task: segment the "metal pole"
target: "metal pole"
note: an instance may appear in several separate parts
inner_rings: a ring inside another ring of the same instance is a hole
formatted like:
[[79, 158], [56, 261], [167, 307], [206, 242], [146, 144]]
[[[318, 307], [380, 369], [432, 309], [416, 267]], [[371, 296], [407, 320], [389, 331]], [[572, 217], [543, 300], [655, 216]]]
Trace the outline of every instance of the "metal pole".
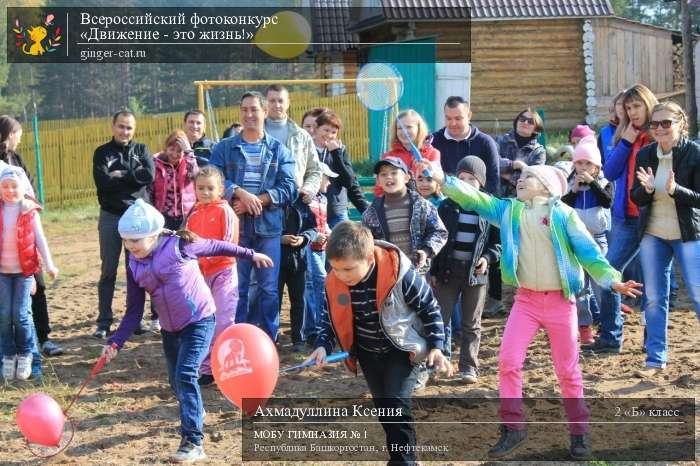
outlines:
[[194, 86], [206, 86], [206, 88], [232, 86], [260, 86], [274, 84], [285, 84], [289, 85], [298, 84], [326, 84], [343, 83], [350, 84], [359, 81], [381, 81], [394, 80], [398, 81], [398, 78], [349, 78], [335, 79], [329, 78], [327, 79], [287, 79], [277, 80], [273, 79], [269, 80], [232, 80], [210, 81], [194, 81]]
[[38, 117], [36, 102], [33, 102], [34, 111], [33, 122], [33, 127], [35, 151], [35, 156], [37, 180], [38, 199], [40, 204], [44, 207], [44, 197], [43, 178], [42, 163], [41, 150], [39, 138]]
[[196, 87], [197, 85], [198, 108], [198, 109], [204, 113], [205, 109], [204, 85], [200, 82], [195, 82]]

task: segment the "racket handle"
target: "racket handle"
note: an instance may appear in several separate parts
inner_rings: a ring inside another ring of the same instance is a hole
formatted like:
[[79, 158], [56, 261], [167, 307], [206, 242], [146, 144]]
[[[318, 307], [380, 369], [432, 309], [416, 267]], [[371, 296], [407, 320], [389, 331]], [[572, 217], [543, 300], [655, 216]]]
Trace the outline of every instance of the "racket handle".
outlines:
[[326, 358], [326, 363], [333, 363], [344, 360], [345, 359], [349, 357], [349, 353], [347, 352], [341, 352], [333, 354], [332, 354]]

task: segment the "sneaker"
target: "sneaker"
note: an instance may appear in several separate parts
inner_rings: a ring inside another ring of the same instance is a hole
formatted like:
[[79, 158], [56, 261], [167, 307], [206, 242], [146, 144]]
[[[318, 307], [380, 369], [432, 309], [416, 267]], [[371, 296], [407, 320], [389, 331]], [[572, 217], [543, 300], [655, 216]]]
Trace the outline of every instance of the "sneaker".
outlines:
[[471, 367], [464, 371], [460, 371], [458, 375], [460, 379], [463, 383], [469, 384], [473, 384], [478, 382], [478, 377], [475, 369]]
[[104, 339], [106, 338], [109, 331], [110, 330], [98, 328], [92, 335], [95, 338], [100, 339]]
[[418, 373], [416, 378], [416, 382], [414, 387], [414, 391], [420, 391], [426, 387], [430, 376], [429, 372], [426, 367], [422, 366], [418, 369]]
[[581, 349], [585, 352], [591, 352], [601, 354], [606, 353], [610, 353], [617, 354], [621, 353], [622, 348], [620, 346], [616, 346], [610, 345], [604, 342], [600, 339], [596, 339], [592, 344], [587, 345], [583, 345]]
[[506, 456], [524, 444], [527, 439], [527, 432], [525, 429], [519, 430], [513, 429], [501, 424], [500, 431], [501, 436], [495, 446], [488, 450], [488, 454], [489, 458], [501, 458]]
[[575, 460], [584, 460], [590, 457], [591, 453], [590, 437], [588, 433], [577, 435], [570, 435], [570, 450], [569, 450], [571, 458]]
[[583, 326], [579, 326], [579, 330], [580, 340], [581, 344], [592, 344], [596, 341], [593, 336], [592, 329], [590, 325]]
[[496, 316], [500, 314], [506, 314], [505, 308], [501, 301], [495, 299], [489, 296], [488, 296], [484, 305], [482, 313], [482, 317], [492, 317]]
[[306, 348], [304, 343], [302, 342], [297, 342], [299, 343], [294, 343], [292, 346], [292, 352], [295, 353], [304, 353], [306, 352]]
[[3, 356], [2, 363], [3, 361], [3, 369], [2, 371], [3, 377], [6, 381], [15, 379], [16, 375], [16, 356], [14, 355], [12, 356]]
[[654, 378], [662, 374], [663, 374], [663, 369], [655, 367], [646, 366], [634, 372], [634, 376], [638, 378], [645, 379], [649, 379]]
[[160, 324], [159, 319], [152, 319], [148, 325], [147, 327], [150, 332], [155, 333], [160, 333], [161, 329], [161, 325]]
[[16, 378], [20, 380], [26, 380], [30, 378], [32, 370], [32, 363], [33, 357], [30, 352], [27, 356], [17, 356]]
[[46, 340], [41, 346], [41, 350], [43, 354], [49, 357], [56, 356], [63, 354], [63, 349], [58, 345], [50, 340]]
[[171, 461], [177, 463], [190, 463], [198, 461], [206, 458], [202, 445], [196, 445], [193, 443], [188, 441], [184, 441], [180, 446], [176, 452], [176, 453], [171, 456]]
[[210, 386], [215, 383], [215, 380], [212, 374], [202, 374], [198, 379], [198, 383], [200, 387], [206, 387]]

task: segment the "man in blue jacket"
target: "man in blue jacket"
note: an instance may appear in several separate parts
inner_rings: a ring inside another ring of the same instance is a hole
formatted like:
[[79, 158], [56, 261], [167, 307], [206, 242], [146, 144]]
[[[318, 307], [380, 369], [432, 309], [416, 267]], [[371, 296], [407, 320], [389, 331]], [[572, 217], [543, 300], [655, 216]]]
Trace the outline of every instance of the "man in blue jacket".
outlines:
[[295, 162], [289, 150], [282, 144], [264, 131], [264, 122], [267, 115], [267, 102], [259, 92], [251, 91], [242, 95], [240, 102], [240, 109], [243, 131], [238, 135], [223, 140], [214, 147], [209, 163], [221, 169], [225, 178], [225, 197], [231, 201], [234, 210], [240, 219], [239, 245], [270, 256], [274, 262], [274, 267], [254, 270], [258, 284], [259, 306], [253, 307], [253, 315], [248, 315], [248, 289], [250, 281], [252, 262], [246, 261], [238, 262], [239, 299], [235, 322], [247, 322], [261, 327], [275, 341], [279, 326], [279, 305], [278, 282], [282, 226], [284, 207], [296, 198]]

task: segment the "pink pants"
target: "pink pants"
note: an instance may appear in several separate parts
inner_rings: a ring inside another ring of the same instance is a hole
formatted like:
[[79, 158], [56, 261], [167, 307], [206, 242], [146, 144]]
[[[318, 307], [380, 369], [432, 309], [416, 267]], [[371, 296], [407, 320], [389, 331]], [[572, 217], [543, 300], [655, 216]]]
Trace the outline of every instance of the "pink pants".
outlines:
[[506, 324], [499, 353], [499, 392], [501, 403], [499, 413], [503, 423], [514, 429], [523, 429], [525, 417], [522, 407], [522, 369], [529, 345], [537, 334], [540, 328], [544, 328], [549, 338], [552, 358], [561, 389], [571, 434], [581, 434], [588, 431], [589, 412], [583, 400], [583, 387], [581, 370], [578, 363], [577, 320], [577, 310], [574, 300], [566, 300], [561, 291], [538, 292], [521, 288], [517, 291], [511, 312]]
[[[216, 310], [215, 316], [216, 322], [214, 335], [212, 341], [212, 348], [217, 338], [225, 329], [234, 324], [239, 295], [238, 292], [238, 285], [237, 268], [233, 266], [204, 277], [206, 282], [212, 293], [215, 304]], [[210, 355], [208, 353], [200, 367], [200, 374], [211, 374]]]

